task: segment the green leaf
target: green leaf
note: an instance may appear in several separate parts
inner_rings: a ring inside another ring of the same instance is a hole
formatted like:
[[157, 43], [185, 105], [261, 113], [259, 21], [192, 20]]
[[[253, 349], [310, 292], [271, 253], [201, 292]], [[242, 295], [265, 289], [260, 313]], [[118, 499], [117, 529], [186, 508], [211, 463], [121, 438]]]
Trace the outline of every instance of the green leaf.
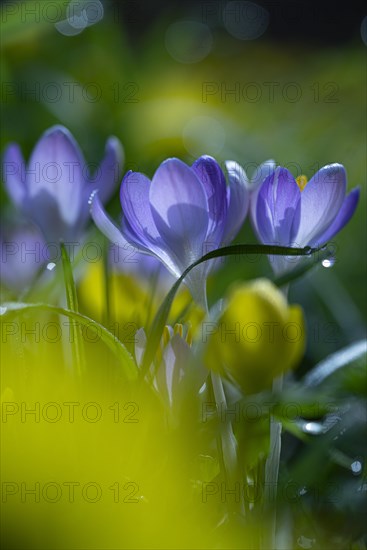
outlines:
[[92, 319], [80, 313], [75, 312], [68, 309], [41, 303], [37, 304], [32, 304], [13, 302], [8, 302], [1, 305], [1, 313], [2, 317], [10, 315], [15, 315], [25, 313], [31, 311], [46, 311], [66, 316], [67, 317], [86, 327], [95, 329], [100, 338], [119, 359], [125, 376], [130, 381], [137, 380], [138, 371], [135, 363], [132, 357], [123, 344], [113, 334], [100, 324]]
[[[333, 254], [328, 250], [324, 250], [321, 247], [322, 252], [319, 256], [317, 262], [313, 261], [309, 263], [305, 262], [298, 266], [290, 272], [286, 273], [275, 278], [273, 281], [276, 286], [281, 287], [286, 285], [302, 276], [313, 268], [320, 265], [323, 260], [333, 257]], [[317, 250], [313, 249], [314, 253]]]
[[315, 248], [308, 247], [300, 248], [285, 247], [270, 245], [238, 244], [217, 249], [209, 252], [193, 263], [185, 270], [179, 279], [175, 282], [162, 303], [156, 315], [151, 327], [143, 360], [141, 375], [144, 377], [154, 357], [165, 325], [168, 317], [171, 306], [177, 291], [184, 279], [193, 268], [206, 261], [220, 257], [236, 255], [248, 255], [252, 254], [294, 256], [310, 256], [325, 247]]
[[319, 363], [305, 376], [301, 382], [307, 387], [317, 388], [337, 383], [345, 386], [349, 385], [348, 380], [353, 374], [357, 376], [357, 384], [352, 384], [357, 392], [365, 390], [367, 379], [366, 369], [367, 359], [367, 340], [360, 340], [334, 353]]
[[[67, 251], [63, 242], [60, 243], [60, 244], [65, 286], [68, 309], [77, 313], [79, 309], [76, 289], [70, 259]], [[71, 329], [73, 336], [73, 341], [71, 344], [71, 350], [73, 358], [73, 362], [79, 376], [85, 371], [85, 358], [83, 342], [80, 326], [76, 325], [72, 325]]]
[[78, 312], [78, 302], [75, 284], [74, 282], [71, 264], [67, 251], [63, 242], [60, 243], [62, 261], [63, 269], [68, 308], [73, 311]]

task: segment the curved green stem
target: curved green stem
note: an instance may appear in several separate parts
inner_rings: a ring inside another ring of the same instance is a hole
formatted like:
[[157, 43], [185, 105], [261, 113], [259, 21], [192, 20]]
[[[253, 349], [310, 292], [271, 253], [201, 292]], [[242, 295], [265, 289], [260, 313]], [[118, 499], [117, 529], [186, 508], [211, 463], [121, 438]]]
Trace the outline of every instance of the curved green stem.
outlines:
[[[265, 533], [265, 538], [263, 546], [264, 550], [271, 549], [276, 550], [276, 510], [277, 490], [279, 471], [281, 447], [281, 442], [282, 424], [272, 416], [270, 418], [270, 451], [265, 466], [264, 508], [267, 521], [267, 529]], [[273, 393], [277, 394], [281, 392], [283, 384], [283, 375], [274, 380], [273, 385]]]
[[[228, 414], [227, 403], [221, 376], [218, 372], [212, 370], [210, 376], [212, 387], [219, 423], [219, 432], [217, 440], [217, 445], [219, 458], [227, 490], [233, 491], [234, 487], [239, 481], [238, 477], [239, 471], [237, 447], [237, 441], [234, 434], [230, 415]], [[204, 291], [200, 301], [205, 307], [208, 316], [209, 314], [208, 306], [207, 304], [206, 285], [204, 285]], [[231, 499], [231, 505], [227, 505], [230, 511], [238, 511], [237, 502], [233, 507]], [[241, 496], [239, 506], [241, 514], [244, 514], [244, 508]]]
[[[267, 522], [267, 529], [263, 546], [264, 550], [270, 548], [276, 550], [277, 498], [277, 493], [279, 472], [281, 449], [281, 445], [282, 423], [276, 419], [272, 414], [270, 417], [270, 447], [269, 454], [266, 461], [265, 468], [264, 506], [264, 511], [266, 515]], [[280, 394], [283, 387], [283, 375], [282, 375], [273, 380], [273, 386], [272, 388], [273, 394]], [[289, 283], [286, 283], [283, 288], [283, 293], [286, 299], [288, 297]]]

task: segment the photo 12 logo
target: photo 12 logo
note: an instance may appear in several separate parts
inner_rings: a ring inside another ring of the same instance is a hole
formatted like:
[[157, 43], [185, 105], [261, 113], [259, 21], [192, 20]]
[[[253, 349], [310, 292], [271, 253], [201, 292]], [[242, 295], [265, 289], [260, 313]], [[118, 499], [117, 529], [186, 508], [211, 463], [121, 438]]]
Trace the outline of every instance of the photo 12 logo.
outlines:
[[222, 103], [231, 102], [238, 103], [242, 102], [253, 103], [258, 103], [260, 102], [272, 104], [277, 102], [294, 103], [300, 102], [302, 99], [316, 103], [340, 103], [339, 94], [340, 90], [339, 85], [335, 82], [314, 82], [306, 87], [295, 81], [283, 82], [277, 81], [249, 82], [233, 81], [235, 82], [219, 81], [206, 81], [202, 83], [201, 92], [202, 103], [207, 103], [211, 98]]
[[53, 104], [61, 102], [66, 105], [78, 104], [83, 102], [93, 104], [103, 101], [111, 101], [115, 103], [138, 103], [140, 100], [140, 86], [137, 82], [131, 81], [121, 82], [116, 80], [110, 84], [92, 81], [83, 83], [76, 81], [65, 81], [63, 79], [50, 81], [46, 80], [40, 81], [3, 81], [1, 85], [1, 99], [4, 104], [10, 103], [18, 99], [23, 103], [40, 103]]
[[55, 504], [59, 502], [70, 503], [70, 504], [83, 502], [89, 504], [94, 504], [100, 501], [127, 504], [137, 504], [144, 498], [139, 493], [139, 485], [134, 481], [130, 481], [123, 483], [116, 481], [107, 486], [101, 483], [95, 481], [91, 481], [83, 483], [79, 481], [66, 481], [58, 482], [54, 481], [44, 482], [36, 481], [32, 482], [22, 481], [18, 482], [12, 481], [5, 481], [1, 483], [2, 504], [13, 504], [20, 501], [22, 504], [43, 503]]
[[1, 403], [1, 422], [4, 424], [14, 425], [14, 422], [27, 423], [39, 423], [43, 422], [53, 424], [61, 422], [65, 422], [71, 424], [83, 422], [95, 424], [104, 421], [116, 423], [134, 424], [139, 422], [139, 416], [140, 406], [135, 402], [128, 402], [124, 403], [116, 402], [110, 405], [98, 403], [93, 401], [84, 403], [73, 401], [68, 401], [60, 402], [52, 401], [44, 403], [38, 402], [25, 402], [5, 401]]

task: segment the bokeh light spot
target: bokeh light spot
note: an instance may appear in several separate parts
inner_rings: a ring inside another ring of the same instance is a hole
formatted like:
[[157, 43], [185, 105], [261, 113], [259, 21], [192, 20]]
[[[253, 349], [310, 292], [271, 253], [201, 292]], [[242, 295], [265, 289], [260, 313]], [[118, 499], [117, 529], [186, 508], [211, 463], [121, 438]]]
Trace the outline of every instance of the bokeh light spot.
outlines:
[[240, 40], [253, 40], [258, 38], [264, 34], [269, 24], [269, 12], [261, 6], [255, 3], [247, 1], [236, 0], [228, 3], [223, 10], [223, 20], [226, 30], [234, 37]]
[[193, 21], [177, 21], [169, 26], [166, 32], [165, 39], [165, 45], [168, 52], [172, 58], [181, 63], [189, 64], [201, 61], [208, 56], [211, 51], [213, 43], [213, 38], [210, 30], [207, 25]]
[[195, 157], [206, 153], [212, 155], [216, 155], [223, 149], [226, 138], [226, 134], [225, 130], [220, 122], [213, 118], [208, 116], [196, 116], [187, 123], [183, 130], [183, 140], [186, 150]]

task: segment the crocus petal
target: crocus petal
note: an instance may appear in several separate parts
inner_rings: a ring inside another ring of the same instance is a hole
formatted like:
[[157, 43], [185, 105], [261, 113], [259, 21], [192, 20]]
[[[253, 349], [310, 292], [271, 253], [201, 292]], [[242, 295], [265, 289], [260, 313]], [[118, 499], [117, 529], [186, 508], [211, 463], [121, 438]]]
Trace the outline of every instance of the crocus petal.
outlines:
[[[167, 395], [171, 406], [180, 402], [183, 398], [181, 385], [185, 377], [188, 373], [188, 367], [192, 366], [191, 350], [186, 341], [177, 334], [173, 336], [165, 349], [163, 356], [163, 363], [157, 374], [157, 378], [160, 375], [164, 380], [164, 384], [167, 390]], [[191, 386], [191, 392], [195, 392], [199, 389]], [[200, 368], [196, 369], [200, 372]]]
[[227, 189], [227, 205], [228, 203], [227, 217], [223, 237], [223, 243], [226, 244], [233, 240], [243, 224], [248, 211], [250, 196], [248, 186], [248, 180], [245, 172], [239, 164], [234, 161], [227, 161], [226, 166], [229, 178], [229, 186]]
[[169, 159], [161, 164], [154, 176], [150, 188], [150, 199], [152, 214], [158, 231], [169, 250], [170, 256], [174, 258], [177, 265], [181, 265], [182, 270], [194, 261], [202, 256], [209, 224], [208, 201], [203, 185], [193, 170], [178, 159]]
[[251, 179], [251, 192], [259, 188], [259, 187], [265, 179], [267, 177], [273, 173], [276, 167], [276, 164], [274, 160], [270, 159], [263, 163], [256, 169], [254, 174]]
[[135, 339], [135, 358], [137, 363], [139, 367], [141, 367], [145, 350], [147, 344], [147, 340], [144, 328], [141, 328], [136, 331], [134, 341]]
[[256, 214], [256, 223], [254, 227], [258, 234], [259, 239], [265, 244], [277, 244], [286, 246], [293, 244], [293, 240], [298, 228], [300, 216], [300, 203], [301, 193], [297, 184], [291, 173], [284, 168], [278, 167], [271, 175], [267, 177], [262, 185], [257, 199]]
[[[34, 280], [36, 274], [40, 272], [46, 261], [45, 255], [42, 253], [45, 247], [45, 243], [39, 230], [33, 225], [24, 223], [16, 225], [12, 222], [0, 227], [0, 280], [10, 289], [17, 292], [24, 291]], [[24, 254], [24, 250], [33, 252]]]
[[257, 198], [261, 188], [261, 185], [268, 176], [272, 174], [276, 167], [275, 161], [269, 159], [263, 163], [259, 166], [251, 180], [250, 189], [250, 209], [251, 221], [254, 227], [256, 233], [258, 233], [258, 229], [256, 226], [256, 216]]
[[246, 173], [242, 166], [238, 163], [235, 161], [229, 160], [224, 164], [226, 164], [226, 168], [230, 178], [232, 178], [236, 181], [240, 181], [241, 185], [242, 185], [249, 189], [251, 185]]
[[298, 246], [305, 246], [312, 242], [316, 242], [334, 220], [342, 206], [345, 197], [346, 187], [346, 175], [344, 167], [339, 164], [332, 164], [324, 167], [315, 174], [307, 184], [302, 192], [301, 203], [301, 218], [299, 228], [295, 240]]
[[67, 129], [61, 126], [54, 126], [44, 133], [33, 150], [27, 169], [27, 185], [30, 199], [34, 198], [43, 191], [54, 197], [59, 207], [62, 219], [70, 226], [75, 223], [79, 215], [82, 202], [84, 197], [83, 190], [85, 183], [83, 172], [85, 168], [85, 161], [77, 143]]
[[121, 185], [120, 196], [122, 208], [125, 216], [132, 230], [146, 247], [148, 247], [159, 239], [160, 236], [155, 224], [151, 211], [149, 200], [149, 193], [151, 182], [145, 175], [135, 172], [130, 171], [125, 176]]
[[177, 359], [173, 349], [169, 342], [164, 352], [162, 364], [158, 370], [156, 377], [157, 377], [158, 387], [159, 387], [171, 406], [172, 406], [173, 402], [173, 393], [179, 382], [180, 372], [179, 368], [176, 365]]
[[138, 251], [151, 256], [163, 263], [170, 273], [177, 279], [181, 274], [182, 270], [173, 260], [166, 250], [159, 245], [161, 238], [159, 237], [156, 242], [146, 244], [145, 240], [133, 230], [126, 218], [123, 218], [122, 223], [122, 233], [131, 246], [135, 246]]
[[[130, 245], [134, 246], [141, 252], [145, 254], [149, 254], [161, 260], [175, 277], [179, 277], [180, 272], [167, 254], [159, 245], [161, 239], [154, 224], [150, 211], [150, 206], [144, 201], [142, 196], [149, 187], [150, 182], [147, 177], [137, 173], [129, 172], [125, 177], [122, 183], [120, 194], [122, 207], [124, 211], [125, 217], [123, 221], [123, 228], [122, 233], [109, 218], [105, 212], [99, 199], [97, 192], [92, 193], [90, 200], [91, 210], [91, 215], [95, 223], [102, 233], [111, 241], [124, 248]], [[142, 226], [147, 220], [149, 225]]]
[[59, 205], [55, 197], [51, 195], [42, 189], [34, 201], [26, 200], [23, 202], [22, 213], [40, 229], [47, 243], [58, 243], [61, 238], [64, 242], [75, 243], [78, 241], [79, 233], [79, 224], [80, 218], [78, 218], [74, 225], [67, 224], [61, 215]]
[[121, 143], [117, 138], [112, 136], [107, 140], [105, 151], [105, 155], [93, 178], [89, 179], [94, 188], [98, 189], [100, 198], [103, 203], [107, 202], [113, 194], [116, 184], [120, 180], [123, 162], [124, 160], [124, 152]]
[[227, 215], [226, 184], [225, 177], [221, 168], [214, 158], [205, 155], [199, 158], [192, 166], [192, 168], [198, 176], [204, 187], [208, 200], [209, 214], [208, 237], [214, 247], [218, 246], [222, 238], [224, 225]]
[[198, 392], [205, 382], [208, 373], [206, 367], [202, 364], [195, 361], [192, 351], [187, 342], [177, 335], [176, 335], [171, 339], [170, 343], [176, 357], [177, 366], [181, 373], [179, 378], [180, 388], [180, 395], [177, 395], [180, 402], [184, 402], [197, 392]]
[[8, 193], [11, 199], [17, 207], [21, 208], [26, 195], [25, 180], [25, 163], [20, 149], [18, 145], [12, 142], [5, 150], [3, 158], [3, 173], [5, 185]]
[[121, 247], [125, 247], [129, 245], [128, 241], [124, 238], [121, 232], [115, 224], [114, 224], [105, 211], [99, 198], [99, 192], [96, 190], [92, 192], [89, 200], [90, 210], [90, 214], [96, 225], [105, 236], [113, 243]]
[[329, 241], [346, 225], [353, 215], [356, 209], [359, 200], [360, 192], [360, 188], [354, 188], [344, 200], [344, 201], [337, 215], [331, 224], [326, 230], [323, 234], [318, 237], [318, 243], [310, 242], [311, 247], [315, 244], [323, 244]]

